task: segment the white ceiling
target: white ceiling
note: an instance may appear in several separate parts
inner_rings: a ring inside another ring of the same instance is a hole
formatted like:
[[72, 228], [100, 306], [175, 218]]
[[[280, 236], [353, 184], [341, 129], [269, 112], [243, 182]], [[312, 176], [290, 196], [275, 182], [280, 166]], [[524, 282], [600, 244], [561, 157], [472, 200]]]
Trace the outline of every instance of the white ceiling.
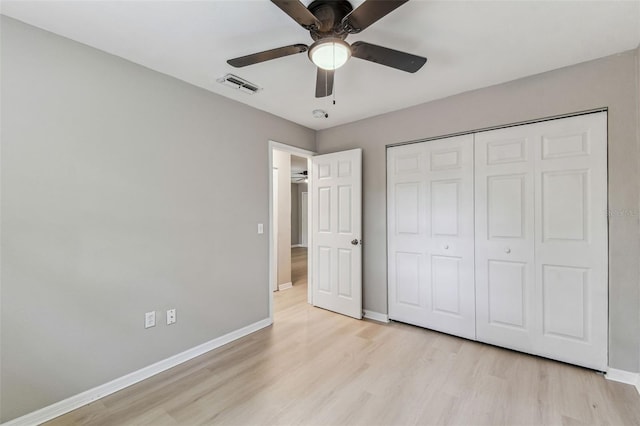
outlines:
[[[227, 97], [314, 129], [326, 128], [460, 93], [632, 49], [640, 45], [640, 1], [440, 1], [412, 0], [359, 34], [349, 36], [348, 43], [360, 40], [428, 57], [428, 63], [414, 75], [354, 58], [336, 72], [335, 83], [336, 105], [331, 105], [331, 98], [315, 99], [315, 67], [304, 53], [239, 69], [227, 65], [227, 59], [294, 43], [312, 44], [309, 34], [268, 0], [150, 1], [3, 1], [0, 6], [3, 14], [97, 48]], [[219, 84], [215, 80], [227, 73], [233, 73], [263, 88], [258, 94], [248, 95]], [[318, 108], [326, 110], [330, 118], [313, 118], [312, 111]], [[363, 0], [353, 0], [356, 8]]]

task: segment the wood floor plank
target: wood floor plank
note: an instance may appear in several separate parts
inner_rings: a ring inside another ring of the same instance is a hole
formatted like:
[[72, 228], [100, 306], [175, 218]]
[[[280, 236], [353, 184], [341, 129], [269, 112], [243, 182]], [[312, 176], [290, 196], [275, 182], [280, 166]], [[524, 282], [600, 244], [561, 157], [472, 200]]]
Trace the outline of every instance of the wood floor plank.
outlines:
[[366, 320], [360, 321], [307, 305], [306, 249], [293, 249], [293, 288], [274, 293], [275, 320], [274, 325], [51, 421], [48, 425], [418, 425], [640, 425], [640, 396], [633, 387], [609, 381], [593, 371], [399, 323], [384, 324]]

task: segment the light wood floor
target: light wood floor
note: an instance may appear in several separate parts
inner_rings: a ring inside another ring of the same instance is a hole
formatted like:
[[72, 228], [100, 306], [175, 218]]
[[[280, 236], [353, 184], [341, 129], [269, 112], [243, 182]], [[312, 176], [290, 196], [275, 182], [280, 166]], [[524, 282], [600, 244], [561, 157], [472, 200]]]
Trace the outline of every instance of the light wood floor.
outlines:
[[[402, 425], [425, 424], [494, 425], [554, 424], [563, 425], [640, 425], [640, 396], [634, 387], [608, 381], [592, 371], [398, 323], [384, 324], [368, 321], [359, 321], [309, 306], [306, 302], [306, 274], [297, 275], [292, 289], [275, 293], [275, 324], [271, 326], [52, 421], [49, 425], [257, 425], [268, 424], [291, 425]], [[298, 252], [297, 260], [302, 262], [306, 253]]]

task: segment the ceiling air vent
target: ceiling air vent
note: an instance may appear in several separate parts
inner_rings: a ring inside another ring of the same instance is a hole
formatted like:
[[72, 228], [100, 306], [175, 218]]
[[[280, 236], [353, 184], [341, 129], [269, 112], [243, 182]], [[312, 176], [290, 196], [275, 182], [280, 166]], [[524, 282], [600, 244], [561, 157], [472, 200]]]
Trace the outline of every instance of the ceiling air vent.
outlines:
[[243, 92], [249, 94], [253, 94], [262, 89], [256, 85], [245, 80], [239, 77], [232, 74], [228, 74], [223, 77], [217, 79], [218, 82], [232, 88]]

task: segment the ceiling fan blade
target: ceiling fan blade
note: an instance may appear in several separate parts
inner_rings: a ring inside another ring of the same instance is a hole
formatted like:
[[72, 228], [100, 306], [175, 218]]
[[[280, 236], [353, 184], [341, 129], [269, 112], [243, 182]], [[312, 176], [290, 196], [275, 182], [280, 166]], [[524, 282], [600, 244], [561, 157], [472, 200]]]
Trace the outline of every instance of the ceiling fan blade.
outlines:
[[361, 59], [384, 65], [407, 72], [414, 73], [420, 69], [426, 62], [427, 58], [380, 46], [359, 41], [351, 44], [352, 56]]
[[315, 16], [298, 0], [271, 0], [272, 2], [304, 28], [308, 30], [320, 28], [321, 24]]
[[346, 29], [349, 33], [358, 33], [365, 29], [380, 19], [410, 0], [365, 0], [362, 4], [342, 19], [342, 27]]
[[286, 46], [268, 50], [244, 56], [228, 60], [227, 63], [237, 68], [246, 66], [282, 57], [304, 52], [308, 50], [308, 46], [301, 44], [296, 44], [294, 45]]
[[317, 72], [316, 93], [315, 97], [320, 98], [328, 96], [333, 93], [334, 75], [334, 70], [325, 70], [321, 68], [317, 68]]

